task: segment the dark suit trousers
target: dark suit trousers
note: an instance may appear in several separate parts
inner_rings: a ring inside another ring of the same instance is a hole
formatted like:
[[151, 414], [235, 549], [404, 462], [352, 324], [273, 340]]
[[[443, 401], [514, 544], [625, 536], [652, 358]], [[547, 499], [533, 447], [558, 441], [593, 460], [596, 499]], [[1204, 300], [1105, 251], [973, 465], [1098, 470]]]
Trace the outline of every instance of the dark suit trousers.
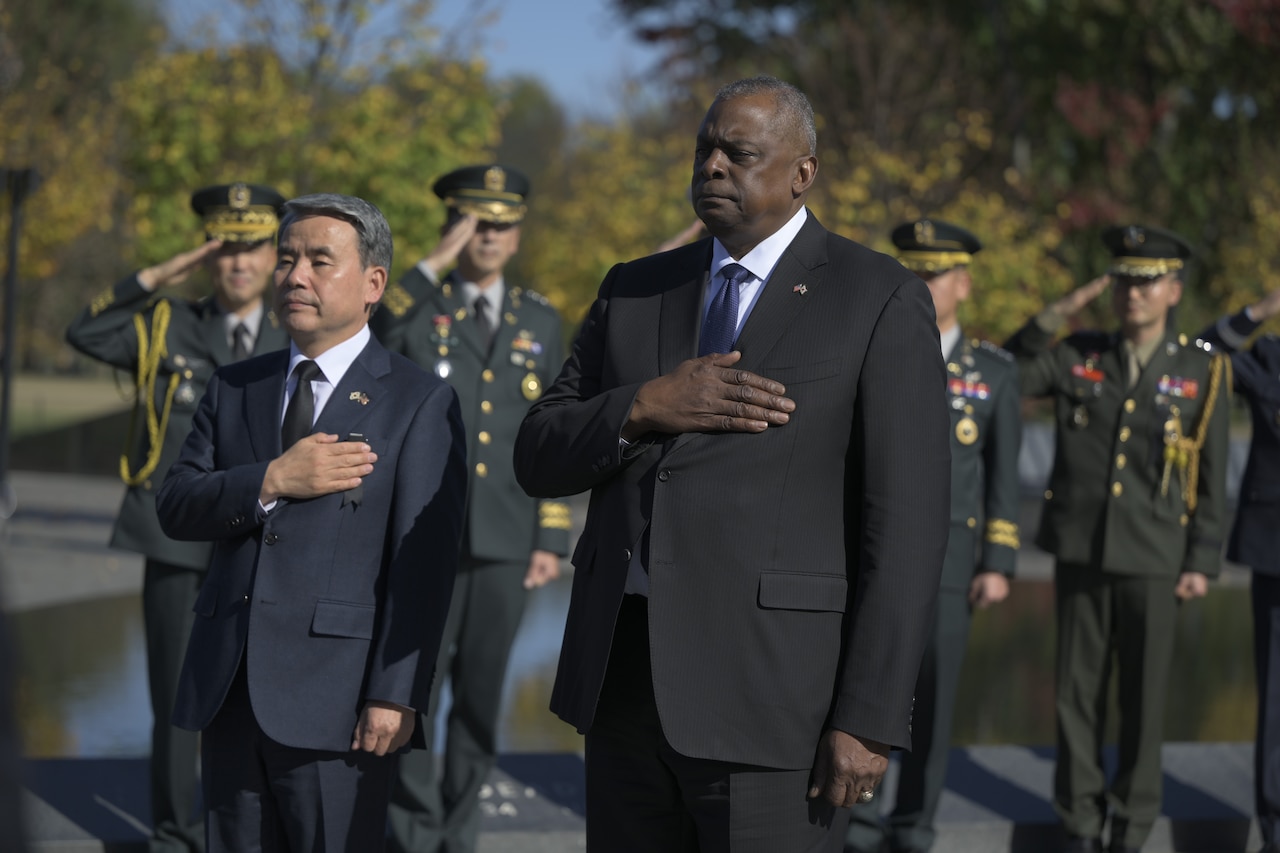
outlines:
[[587, 849], [590, 853], [769, 853], [836, 853], [841, 849], [849, 812], [806, 800], [810, 770], [778, 770], [684, 756], [676, 752], [663, 735], [654, 697], [648, 638], [647, 598], [628, 595], [624, 599], [616, 624], [610, 657], [594, 721], [586, 735]]
[[196, 812], [198, 734], [175, 727], [171, 723], [178, 682], [194, 617], [193, 608], [205, 573], [147, 558], [145, 565], [142, 599], [147, 655], [149, 688], [153, 715], [150, 764], [151, 801], [153, 833], [149, 849], [154, 853], [183, 853], [205, 850], [203, 821]]
[[[912, 750], [901, 753], [894, 809], [888, 820], [888, 832], [892, 849], [930, 849], [936, 838], [934, 820], [944, 786], [949, 755], [955, 703], [971, 619], [967, 590], [940, 589], [934, 629], [925, 651], [915, 689], [912, 722]], [[856, 804], [851, 810], [851, 820], [846, 841], [856, 851], [877, 851], [885, 835], [876, 801]]]
[[1255, 808], [1263, 841], [1268, 844], [1280, 842], [1280, 578], [1255, 572], [1252, 576], [1251, 592], [1254, 626], [1254, 649], [1258, 705], [1255, 750]]
[[[1173, 578], [1117, 575], [1086, 566], [1058, 564], [1055, 574], [1057, 628], [1056, 699], [1058, 738], [1053, 801], [1067, 831], [1083, 837], [1099, 837], [1109, 806], [1111, 817], [1110, 838], [1132, 848], [1142, 846], [1161, 808], [1161, 750], [1166, 695], [1173, 650], [1177, 608]], [[1108, 786], [1101, 761], [1107, 694], [1114, 660], [1118, 678], [1119, 742], [1116, 774]]]
[[208, 850], [217, 853], [379, 853], [385, 844], [387, 805], [397, 757], [361, 752], [331, 752], [283, 746], [267, 737], [258, 725], [251, 708], [243, 660], [221, 708], [203, 733], [202, 752]]
[[474, 849], [479, 825], [479, 794], [495, 762], [502, 691], [507, 664], [528, 596], [522, 582], [529, 562], [496, 562], [467, 560], [456, 576], [428, 711], [418, 719], [430, 744], [446, 675], [451, 685], [452, 703], [448, 713], [443, 764], [439, 776], [432, 750], [414, 750], [401, 757], [389, 811], [391, 834], [388, 848], [396, 853], [468, 853]]

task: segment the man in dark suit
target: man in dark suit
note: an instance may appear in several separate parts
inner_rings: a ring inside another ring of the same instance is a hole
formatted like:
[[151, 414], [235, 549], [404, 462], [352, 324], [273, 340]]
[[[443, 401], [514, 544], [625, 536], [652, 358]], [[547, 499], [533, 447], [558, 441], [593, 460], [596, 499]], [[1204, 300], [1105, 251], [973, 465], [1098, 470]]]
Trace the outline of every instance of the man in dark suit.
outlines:
[[[198, 737], [171, 725], [174, 696], [193, 616], [192, 610], [213, 548], [208, 542], [179, 542], [163, 534], [156, 516], [155, 494], [190, 429], [194, 412], [214, 371], [220, 366], [287, 346], [287, 338], [263, 297], [276, 261], [274, 238], [283, 197], [270, 187], [238, 183], [203, 188], [192, 195], [191, 206], [202, 218], [207, 243], [128, 276], [95, 298], [67, 328], [67, 341], [78, 350], [95, 359], [130, 372], [137, 390], [129, 446], [121, 460], [121, 476], [128, 487], [114, 526], [110, 545], [144, 555], [143, 610], [153, 722], [150, 762], [153, 853], [182, 853], [204, 850], [204, 829], [195, 813]], [[213, 292], [201, 300], [186, 300], [159, 295], [163, 290], [182, 283], [201, 266], [209, 271]]]
[[518, 488], [511, 459], [517, 430], [530, 405], [555, 376], [564, 361], [559, 314], [537, 292], [508, 284], [503, 271], [518, 249], [530, 182], [522, 173], [493, 163], [456, 169], [438, 179], [432, 188], [449, 209], [439, 246], [389, 289], [370, 326], [383, 344], [446, 380], [458, 394], [468, 435], [468, 505], [460, 562], [430, 705], [421, 723], [431, 733], [446, 674], [451, 688], [443, 766], [438, 776], [431, 751], [410, 753], [401, 759], [390, 809], [391, 849], [400, 853], [467, 853], [475, 848], [480, 791], [495, 761], [503, 681], [529, 590], [559, 576], [559, 560], [567, 554], [571, 511], [562, 501], [535, 501]]
[[803, 206], [818, 169], [812, 109], [796, 88], [768, 77], [739, 81], [720, 90], [698, 131], [692, 175], [692, 203], [712, 238], [616, 267], [606, 276], [562, 373], [527, 415], [516, 445], [517, 477], [529, 493], [548, 498], [592, 490], [589, 513], [574, 556], [573, 593], [551, 707], [586, 735], [587, 845], [608, 851], [838, 851], [853, 801], [872, 798], [893, 746], [908, 747], [911, 693], [931, 624], [947, 534], [949, 461], [944, 370], [928, 288], [899, 263], [826, 231]]
[[[1110, 853], [1135, 853], [1147, 838], [1161, 807], [1161, 749], [1165, 698], [1172, 661], [1177, 602], [1205, 596], [1209, 579], [1219, 573], [1224, 524], [1230, 382], [1222, 359], [1180, 338], [1168, 319], [1180, 299], [1190, 248], [1176, 233], [1134, 224], [1105, 230], [1102, 239], [1113, 256], [1109, 272], [1067, 295], [1030, 320], [1006, 345], [1017, 356], [1022, 394], [1054, 399], [1056, 424], [1055, 460], [1036, 544], [1055, 556], [1057, 756], [1053, 805], [1063, 820], [1067, 853], [1100, 852], [1104, 825], [1109, 821]], [[1117, 332], [1080, 331], [1052, 344], [1058, 328], [1111, 284]], [[1118, 674], [1119, 735], [1118, 768], [1109, 783], [1101, 762], [1107, 693], [1113, 664]]]
[[983, 608], [1006, 599], [1019, 545], [1018, 510], [1020, 493], [1018, 462], [1021, 437], [1020, 401], [1016, 367], [1012, 355], [985, 341], [964, 339], [959, 322], [959, 305], [971, 296], [972, 282], [968, 264], [983, 247], [975, 236], [961, 227], [938, 220], [924, 219], [900, 225], [890, 234], [901, 262], [927, 283], [933, 300], [948, 376], [946, 398], [951, 420], [950, 530], [934, 628], [916, 683], [912, 750], [902, 758], [895, 802], [886, 833], [874, 803], [858, 804], [852, 810], [846, 850], [875, 853], [887, 842], [892, 853], [919, 853], [931, 849], [936, 836], [933, 824], [945, 781], [955, 701], [973, 607]]
[[181, 454], [157, 496], [161, 524], [175, 538], [216, 541], [209, 576], [201, 591], [176, 703], [175, 724], [202, 732], [203, 785], [210, 852], [244, 850], [372, 851], [382, 849], [395, 754], [410, 741], [418, 709], [425, 707], [454, 577], [465, 490], [464, 441], [455, 394], [446, 384], [378, 344], [366, 324], [383, 291], [392, 250], [390, 228], [373, 204], [343, 195], [310, 195], [286, 203], [275, 275], [277, 312], [292, 341], [290, 349], [221, 369], [212, 378]]
[[1264, 845], [1262, 853], [1280, 853], [1280, 704], [1274, 700], [1280, 688], [1280, 591], [1280, 338], [1270, 333], [1248, 344], [1264, 323], [1280, 314], [1280, 289], [1273, 290], [1253, 305], [1223, 319], [1200, 334], [1203, 339], [1231, 354], [1235, 390], [1244, 396], [1252, 414], [1252, 436], [1249, 456], [1242, 479], [1234, 526], [1228, 543], [1227, 558], [1252, 568], [1251, 594], [1254, 626], [1254, 648], [1258, 706], [1255, 748], [1255, 809]]

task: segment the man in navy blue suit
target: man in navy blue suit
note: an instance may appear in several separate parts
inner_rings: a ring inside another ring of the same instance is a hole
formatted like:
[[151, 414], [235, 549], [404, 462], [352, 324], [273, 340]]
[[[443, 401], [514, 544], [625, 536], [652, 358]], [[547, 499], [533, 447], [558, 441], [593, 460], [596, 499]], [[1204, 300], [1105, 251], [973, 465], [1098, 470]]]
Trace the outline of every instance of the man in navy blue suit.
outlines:
[[1249, 456], [1242, 480], [1234, 526], [1228, 543], [1227, 558], [1252, 568], [1251, 594], [1254, 625], [1254, 646], [1258, 704], [1255, 752], [1255, 809], [1264, 845], [1262, 853], [1280, 853], [1280, 703], [1274, 698], [1280, 686], [1280, 337], [1270, 333], [1250, 342], [1262, 324], [1280, 314], [1280, 288], [1237, 313], [1222, 318], [1199, 336], [1231, 354], [1235, 389], [1248, 403], [1252, 418], [1252, 437]]
[[156, 498], [160, 519], [168, 536], [216, 542], [208, 577], [201, 591], [174, 712], [175, 725], [203, 732], [202, 765], [209, 853], [246, 850], [373, 851], [382, 849], [395, 754], [410, 744], [426, 746], [414, 715], [425, 707], [455, 574], [465, 491], [465, 443], [456, 396], [447, 384], [385, 349], [371, 336], [366, 323], [384, 291], [392, 250], [390, 230], [378, 208], [358, 198], [326, 194], [298, 198], [285, 205], [274, 278], [277, 315], [292, 340], [291, 348], [219, 369], [210, 383], [183, 449]]

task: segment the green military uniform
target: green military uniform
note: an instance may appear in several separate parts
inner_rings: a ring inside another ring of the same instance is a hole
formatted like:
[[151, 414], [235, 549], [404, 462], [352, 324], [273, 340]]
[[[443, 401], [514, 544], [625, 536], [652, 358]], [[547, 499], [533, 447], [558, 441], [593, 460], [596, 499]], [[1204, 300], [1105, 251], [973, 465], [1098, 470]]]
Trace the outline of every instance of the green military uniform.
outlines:
[[[1055, 400], [1056, 455], [1037, 543], [1056, 558], [1058, 750], [1054, 802], [1068, 832], [1088, 843], [1099, 838], [1110, 806], [1112, 850], [1138, 850], [1148, 834], [1161, 805], [1160, 753], [1165, 695], [1172, 654], [1176, 608], [1174, 586], [1183, 571], [1217, 576], [1224, 531], [1230, 378], [1224, 361], [1169, 331], [1138, 372], [1119, 333], [1081, 332], [1052, 347], [1051, 324], [1043, 314], [1022, 328], [1007, 345], [1019, 359], [1023, 394]], [[1138, 226], [1108, 231], [1104, 238], [1114, 253], [1113, 274], [1154, 278], [1179, 267], [1189, 251], [1175, 235]], [[1113, 655], [1119, 678], [1120, 735], [1118, 768], [1108, 787], [1100, 761], [1103, 715]]]
[[[72, 346], [89, 357], [131, 373], [137, 390], [129, 445], [121, 459], [121, 475], [128, 487], [113, 527], [110, 546], [145, 555], [143, 610], [147, 639], [149, 682], [154, 717], [151, 762], [153, 850], [204, 850], [203, 827], [190, 817], [196, 791], [197, 735], [169, 725], [173, 701], [191, 627], [192, 608], [212, 552], [212, 543], [171, 540], [159, 527], [154, 496], [190, 431], [192, 419], [214, 370], [234, 361], [225, 315], [211, 296], [198, 300], [172, 299], [145, 289], [133, 274], [98, 295], [70, 324], [65, 335]], [[204, 218], [208, 237], [235, 242], [256, 242], [273, 238], [278, 208], [285, 199], [269, 188], [239, 184], [202, 189], [193, 196], [193, 205]], [[265, 353], [287, 346], [289, 340], [266, 305], [251, 352]]]
[[[948, 377], [947, 403], [951, 416], [951, 526], [941, 580], [934, 630], [921, 665], [914, 696], [911, 751], [902, 755], [894, 809], [889, 817], [888, 840], [892, 851], [928, 851], [936, 836], [933, 823], [945, 781], [956, 692], [968, 636], [971, 613], [968, 592], [976, 572], [997, 572], [1011, 578], [1019, 545], [1018, 513], [1019, 501], [1018, 462], [1021, 434], [1018, 374], [1012, 355], [989, 343], [963, 337], [955, 327], [958, 338], [946, 354]], [[896, 228], [892, 237], [904, 265], [918, 272], [937, 273], [966, 263], [982, 247], [972, 235], [956, 226], [924, 220]], [[886, 835], [874, 801], [853, 806], [846, 843], [854, 851], [879, 851]]]
[[[457, 392], [468, 437], [468, 501], [460, 565], [444, 636], [431, 703], [422, 722], [432, 733], [445, 674], [450, 680], [452, 703], [447, 721], [444, 763], [438, 778], [431, 751], [402, 755], [390, 809], [392, 851], [460, 851], [473, 849], [478, 825], [478, 795], [496, 758], [497, 727], [506, 666], [527, 598], [523, 580], [533, 549], [568, 555], [570, 513], [567, 503], [530, 499], [516, 482], [512, 458], [517, 431], [529, 407], [558, 374], [564, 360], [559, 313], [539, 293], [508, 286], [494, 315], [496, 328], [489, 344], [456, 272], [436, 283], [417, 267], [387, 291], [370, 325], [383, 344], [446, 380]], [[516, 223], [523, 215], [527, 181], [513, 170], [484, 165], [455, 171], [437, 181], [435, 189], [451, 209], [476, 215], [482, 222]]]

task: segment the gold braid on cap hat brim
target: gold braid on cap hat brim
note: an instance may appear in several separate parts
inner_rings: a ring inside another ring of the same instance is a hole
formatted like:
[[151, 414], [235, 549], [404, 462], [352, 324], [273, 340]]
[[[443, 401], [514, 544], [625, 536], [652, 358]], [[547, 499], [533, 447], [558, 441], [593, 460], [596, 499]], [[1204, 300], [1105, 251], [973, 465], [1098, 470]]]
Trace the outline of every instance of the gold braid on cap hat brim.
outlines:
[[1110, 273], [1126, 276], [1158, 277], [1184, 268], [1183, 259], [1170, 258], [1114, 257], [1110, 269]]
[[915, 271], [941, 272], [959, 266], [969, 264], [972, 260], [972, 256], [969, 252], [955, 251], [906, 251], [899, 254], [899, 260], [906, 268]]
[[446, 205], [455, 209], [464, 214], [474, 215], [480, 220], [502, 224], [511, 224], [521, 222], [527, 212], [527, 206], [518, 203], [520, 196], [513, 194], [509, 194], [515, 201], [509, 202], [488, 198], [468, 198], [464, 196], [454, 195], [445, 199]]
[[267, 206], [255, 206], [245, 209], [220, 208], [207, 213], [204, 218], [204, 230], [208, 238], [230, 242], [256, 242], [274, 237], [279, 225], [279, 220], [274, 208]]

